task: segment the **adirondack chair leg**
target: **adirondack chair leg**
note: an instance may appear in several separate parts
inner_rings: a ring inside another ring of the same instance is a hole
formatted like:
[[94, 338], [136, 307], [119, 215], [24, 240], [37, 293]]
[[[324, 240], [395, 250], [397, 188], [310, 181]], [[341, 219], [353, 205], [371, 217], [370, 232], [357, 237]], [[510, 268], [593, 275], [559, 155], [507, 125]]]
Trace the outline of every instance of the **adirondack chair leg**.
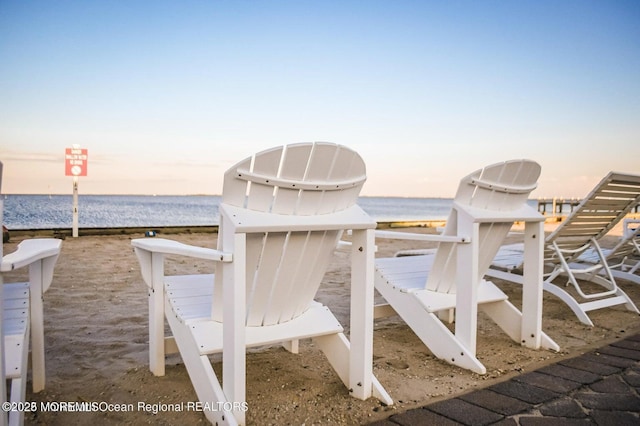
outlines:
[[374, 397], [386, 405], [393, 405], [393, 400], [388, 392], [384, 388], [375, 376], [372, 376], [372, 396]]
[[164, 254], [160, 253], [152, 252], [138, 248], [133, 249], [139, 261], [141, 274], [148, 288], [148, 303], [149, 311], [148, 315], [149, 327], [149, 367], [151, 372], [156, 376], [165, 376], [165, 357], [164, 314]]
[[[246, 314], [246, 247], [247, 237], [243, 232], [231, 235], [222, 235], [224, 246], [234, 253], [234, 261], [230, 263], [224, 263], [221, 268], [223, 288], [223, 296], [224, 306], [234, 309], [223, 309], [223, 386], [224, 394], [231, 401], [235, 403], [244, 403], [246, 398], [246, 332], [245, 328]], [[236, 411], [234, 414], [239, 424], [244, 424], [245, 418], [245, 411]]]
[[457, 231], [457, 235], [471, 235], [471, 243], [457, 246], [457, 253], [456, 296], [456, 306], [455, 337], [475, 356], [476, 351], [477, 333], [478, 297], [479, 276], [478, 273], [479, 235], [480, 225], [477, 223], [470, 223], [466, 221], [458, 221]]
[[436, 357], [451, 364], [482, 374], [486, 374], [486, 367], [476, 358], [475, 353], [466, 348], [435, 314], [426, 312], [423, 305], [410, 293], [404, 293], [393, 288], [381, 278], [376, 284], [376, 288], [389, 303], [398, 308], [398, 313], [405, 322], [422, 341]]
[[[27, 367], [28, 361], [30, 324], [27, 324], [25, 337], [23, 341], [22, 356], [21, 365], [23, 369], [20, 377], [13, 378], [11, 381], [10, 398], [11, 402], [16, 404], [26, 400]], [[24, 424], [24, 410], [18, 410], [9, 412], [9, 426], [16, 426]]]
[[[505, 301], [504, 305], [512, 309], [514, 318], [507, 321], [520, 324], [519, 336], [511, 337], [515, 339], [520, 340], [521, 344], [529, 348], [538, 349], [541, 345], [548, 349], [559, 350], [559, 346], [545, 335], [542, 331], [543, 293], [544, 270], [543, 259], [544, 243], [543, 239], [544, 233], [544, 222], [525, 223], [524, 242], [524, 261], [522, 299], [522, 312], [518, 311], [509, 301]], [[519, 322], [516, 317], [520, 318]]]
[[[26, 377], [23, 377], [12, 380], [11, 391], [12, 399], [11, 397], [11, 402], [17, 404], [25, 400], [26, 396]], [[18, 426], [24, 424], [24, 410], [16, 410], [9, 413], [9, 426]], [[13, 398], [14, 393], [21, 395], [21, 397]]]
[[389, 303], [382, 303], [374, 305], [374, 320], [377, 319], [384, 318], [392, 316], [397, 316], [398, 314]]
[[349, 377], [347, 386], [353, 396], [364, 400], [371, 396], [372, 381], [373, 347], [373, 328], [374, 274], [375, 238], [373, 229], [354, 230], [352, 234], [351, 267], [351, 300], [350, 307], [351, 317], [350, 350], [348, 355], [349, 367]]
[[514, 341], [519, 342], [524, 346], [534, 349], [539, 349], [540, 347], [558, 352], [560, 350], [559, 345], [552, 340], [545, 332], [540, 332], [539, 344], [535, 338], [534, 333], [530, 333], [529, 338], [522, 337], [523, 319], [523, 315], [514, 305], [507, 301], [500, 301], [496, 302], [483, 304], [478, 307], [486, 314]]
[[286, 350], [294, 354], [298, 354], [299, 352], [299, 339], [294, 339], [294, 340], [283, 342], [282, 345]]
[[449, 309], [447, 310], [439, 311], [437, 312], [438, 318], [442, 321], [444, 321], [450, 324], [454, 322], [455, 318], [455, 310], [453, 309]]
[[40, 260], [29, 265], [30, 297], [30, 313], [29, 311], [31, 326], [31, 351], [32, 373], [32, 387], [34, 393], [40, 392], [45, 386], [45, 367], [43, 313], [43, 262]]
[[[349, 380], [349, 371], [350, 343], [343, 333], [338, 334], [321, 336], [313, 338], [313, 339], [326, 356], [330, 364], [353, 396], [353, 391], [350, 387]], [[367, 399], [370, 395], [387, 405], [393, 405], [393, 400], [376, 378], [372, 375], [372, 382], [371, 391], [365, 392], [366, 397], [361, 399]]]
[[[198, 346], [187, 324], [182, 323], [175, 315], [168, 315], [167, 317], [170, 327], [178, 345], [181, 349], [180, 353], [190, 378], [200, 402], [214, 405], [211, 407], [207, 407], [203, 410], [206, 417], [212, 424], [225, 425], [236, 425], [244, 423], [244, 413], [242, 413], [242, 421], [236, 419], [233, 412], [223, 410], [228, 406], [228, 400], [222, 388], [209, 359], [206, 355], [201, 355], [198, 350]], [[166, 308], [171, 309], [168, 305]]]
[[53, 257], [48, 257], [34, 263], [29, 268], [30, 284], [30, 313], [32, 326], [31, 331], [31, 338], [32, 376], [32, 388], [34, 393], [39, 392], [45, 388], [46, 381], [44, 327], [44, 294], [48, 289], [52, 282], [54, 269], [58, 256]]
[[165, 376], [164, 329], [159, 325], [164, 325], [164, 315], [163, 311], [159, 306], [162, 302], [162, 292], [150, 290], [148, 298], [149, 306], [149, 362], [151, 372], [156, 376]]
[[[429, 313], [421, 316], [425, 326], [418, 326], [414, 321], [411, 327], [421, 339], [429, 348], [435, 356], [452, 364], [475, 372], [479, 374], [486, 374], [486, 368], [476, 357], [475, 352], [464, 346], [458, 338], [439, 320], [435, 314]], [[427, 341], [431, 341], [432, 344], [427, 345]], [[409, 324], [411, 322], [404, 320]]]
[[315, 342], [325, 355], [330, 364], [347, 388], [349, 388], [349, 361], [350, 345], [343, 333], [333, 335], [328, 335], [315, 337], [311, 340]]
[[164, 306], [164, 256], [161, 254], [153, 253], [150, 260], [151, 278], [152, 283], [149, 293], [149, 359], [151, 372], [156, 376], [165, 376], [165, 345], [164, 322], [165, 315]]
[[[26, 377], [17, 378], [12, 380], [11, 389], [11, 402], [17, 404], [25, 400], [26, 396]], [[16, 410], [9, 413], [9, 419], [8, 426], [16, 426], [23, 425], [24, 421], [24, 410]], [[13, 398], [14, 393], [22, 396]]]

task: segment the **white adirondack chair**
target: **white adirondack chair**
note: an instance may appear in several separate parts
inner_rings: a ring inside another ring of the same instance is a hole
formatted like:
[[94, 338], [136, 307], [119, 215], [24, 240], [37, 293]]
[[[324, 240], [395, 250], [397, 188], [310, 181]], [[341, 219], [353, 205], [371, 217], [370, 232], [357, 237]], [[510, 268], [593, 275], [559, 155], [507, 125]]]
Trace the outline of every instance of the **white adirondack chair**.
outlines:
[[[600, 244], [601, 238], [622, 221], [625, 217], [640, 201], [640, 176], [636, 175], [610, 172], [582, 201], [579, 205], [545, 240], [544, 262], [550, 272], [545, 274], [544, 289], [562, 300], [576, 315], [582, 323], [594, 326], [587, 312], [612, 306], [623, 305], [629, 310], [637, 313], [638, 309], [624, 291], [618, 287], [614, 275]], [[488, 270], [487, 275], [521, 284], [521, 278], [518, 272], [523, 263], [522, 246], [517, 243], [502, 247], [493, 261], [492, 267]], [[575, 290], [575, 296], [553, 282], [559, 277], [566, 278], [566, 285], [571, 284]], [[580, 279], [598, 284], [603, 289], [596, 291], [586, 291], [580, 283]], [[580, 256], [587, 256], [591, 253], [591, 262], [580, 261]]]
[[[0, 397], [2, 403], [9, 401], [15, 408], [17, 403], [25, 401], [26, 393], [27, 369], [29, 346], [29, 335], [31, 335], [31, 346], [32, 380], [33, 392], [44, 390], [45, 380], [44, 332], [43, 323], [43, 295], [52, 282], [54, 267], [60, 251], [61, 241], [57, 239], [32, 239], [20, 242], [17, 250], [3, 257], [2, 245], [0, 245], [0, 287], [2, 291], [0, 306], [0, 324], [2, 348], [0, 352], [0, 360], [2, 375]], [[11, 271], [29, 266], [29, 282], [3, 283], [3, 272]], [[8, 413], [3, 410], [0, 416], [0, 424], [18, 425], [24, 422], [24, 411], [13, 410]], [[0, 196], [0, 223], [2, 222], [3, 200]], [[7, 395], [6, 379], [12, 383]], [[0, 163], [0, 186], [2, 178], [2, 163]]]
[[[149, 288], [150, 368], [155, 375], [164, 375], [164, 355], [175, 350], [177, 345], [199, 399], [204, 403], [216, 403], [215, 410], [205, 410], [206, 417], [215, 424], [244, 424], [245, 413], [237, 404], [244, 404], [246, 391], [245, 360], [246, 347], [283, 342], [286, 348], [296, 352], [298, 339], [313, 338], [353, 396], [362, 399], [374, 396], [390, 405], [393, 401], [372, 374], [374, 222], [355, 202], [366, 178], [364, 162], [357, 153], [343, 146], [326, 143], [308, 143], [276, 148], [261, 152], [236, 164], [225, 173], [217, 250], [194, 247], [158, 238], [134, 239], [132, 244], [140, 262], [143, 277]], [[345, 338], [342, 326], [328, 308], [313, 301], [331, 257], [344, 230], [352, 230], [351, 343]], [[218, 262], [215, 275], [164, 276], [163, 262], [165, 255], [181, 255], [198, 257]], [[222, 386], [215, 374], [207, 355], [222, 352], [223, 371]], [[164, 336], [163, 315], [167, 317], [174, 339]]]
[[[541, 166], [529, 160], [514, 160], [488, 166], [463, 178], [453, 202], [452, 210], [441, 235], [431, 235], [386, 231], [376, 232], [376, 238], [399, 238], [439, 242], [438, 248], [431, 254], [376, 259], [375, 287], [393, 309], [383, 305], [376, 307], [376, 318], [395, 312], [405, 321], [437, 358], [484, 375], [486, 369], [476, 356], [477, 314], [479, 309], [486, 313], [514, 340], [530, 348], [545, 348], [559, 350], [559, 346], [541, 331], [542, 299], [542, 269], [541, 265], [543, 225], [544, 218], [526, 203], [528, 195], [536, 186]], [[527, 268], [522, 312], [509, 302], [506, 295], [494, 284], [482, 278], [492, 259], [515, 221], [525, 221]], [[442, 320], [452, 321], [455, 311], [455, 332], [451, 332]]]

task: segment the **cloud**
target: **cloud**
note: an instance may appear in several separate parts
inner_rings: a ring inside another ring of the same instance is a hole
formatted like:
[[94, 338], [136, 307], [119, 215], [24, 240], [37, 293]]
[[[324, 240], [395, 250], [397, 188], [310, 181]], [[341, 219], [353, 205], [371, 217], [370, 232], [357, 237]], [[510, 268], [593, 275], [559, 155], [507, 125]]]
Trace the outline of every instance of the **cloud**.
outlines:
[[64, 153], [61, 153], [58, 155], [50, 153], [37, 153], [10, 151], [2, 154], [1, 161], [24, 162], [38, 162], [57, 163], [61, 164], [64, 160]]

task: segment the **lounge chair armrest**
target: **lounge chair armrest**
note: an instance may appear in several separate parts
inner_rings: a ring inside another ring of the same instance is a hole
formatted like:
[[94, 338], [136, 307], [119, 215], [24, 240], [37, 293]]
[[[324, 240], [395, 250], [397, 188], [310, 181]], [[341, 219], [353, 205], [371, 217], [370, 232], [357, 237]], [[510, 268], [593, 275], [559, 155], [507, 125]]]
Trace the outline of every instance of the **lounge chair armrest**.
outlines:
[[143, 239], [133, 239], [131, 243], [133, 247], [153, 253], [159, 253], [171, 255], [177, 255], [224, 262], [231, 262], [233, 257], [231, 253], [223, 252], [219, 250], [195, 246], [161, 238], [145, 238]]
[[640, 234], [640, 218], [625, 218], [623, 221], [623, 238], [630, 239], [636, 237]]
[[33, 239], [25, 240], [19, 243], [17, 249], [13, 252], [3, 257], [1, 263], [0, 270], [4, 272], [9, 271], [27, 266], [37, 261], [50, 257], [59, 255], [61, 246], [61, 239], [43, 238], [41, 239]]
[[[557, 252], [557, 253], [570, 254], [580, 253], [586, 250], [589, 246], [589, 244], [585, 244], [579, 248], [573, 249], [561, 248], [557, 246], [556, 242], [553, 242], [550, 246], [553, 250]], [[599, 246], [596, 241], [592, 239], [592, 244], [594, 244], [594, 248], [597, 252], [599, 247]]]
[[375, 230], [375, 238], [396, 239], [437, 242], [466, 243], [470, 243], [470, 237], [460, 236], [448, 236], [429, 234], [412, 233], [406, 232], [387, 231]]

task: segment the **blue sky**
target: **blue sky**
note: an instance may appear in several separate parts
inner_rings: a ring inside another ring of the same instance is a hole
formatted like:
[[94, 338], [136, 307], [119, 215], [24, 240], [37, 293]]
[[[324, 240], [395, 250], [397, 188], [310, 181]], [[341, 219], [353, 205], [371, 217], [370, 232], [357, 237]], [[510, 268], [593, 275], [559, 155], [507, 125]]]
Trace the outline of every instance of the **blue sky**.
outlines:
[[0, 0], [0, 158], [4, 163], [3, 193], [71, 193], [71, 177], [64, 177], [64, 150], [76, 143], [89, 151], [88, 176], [80, 178], [80, 194], [220, 194], [222, 173], [230, 166], [254, 152], [281, 144], [319, 140], [345, 144], [357, 150], [366, 160], [369, 178], [363, 195], [452, 197], [461, 177], [489, 163], [515, 158], [530, 158], [542, 164], [542, 176], [534, 196], [582, 197], [610, 170], [640, 173], [637, 154], [640, 143], [640, 1], [247, 1], [32, 1]]

